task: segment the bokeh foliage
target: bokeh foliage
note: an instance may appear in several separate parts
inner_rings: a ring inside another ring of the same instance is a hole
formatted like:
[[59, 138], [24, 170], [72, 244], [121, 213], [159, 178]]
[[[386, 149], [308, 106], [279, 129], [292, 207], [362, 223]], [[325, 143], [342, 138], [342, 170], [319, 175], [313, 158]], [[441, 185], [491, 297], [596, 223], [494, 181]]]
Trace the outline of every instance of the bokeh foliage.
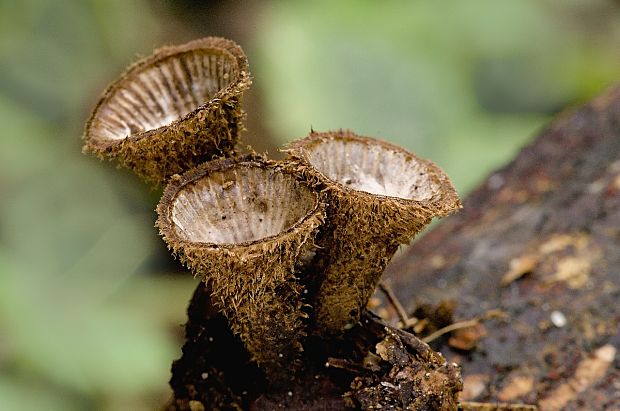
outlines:
[[171, 361], [179, 351], [169, 327], [183, 322], [183, 310], [193, 285], [191, 278], [148, 277], [143, 267], [160, 245], [153, 227], [153, 198], [140, 182], [128, 175], [80, 155], [83, 121], [97, 94], [137, 52], [146, 53], [161, 40], [157, 27], [157, 17], [150, 14], [146, 3], [116, 1], [40, 1], [0, 2], [0, 121], [4, 126], [0, 143], [0, 323], [0, 410], [54, 410], [124, 408], [121, 404], [131, 404], [128, 409], [151, 409], [158, 404], [143, 400], [164, 391]]
[[[166, 254], [153, 226], [158, 191], [152, 191], [128, 173], [80, 154], [83, 123], [100, 92], [138, 54], [146, 54], [161, 44], [211, 34], [209, 27], [188, 26], [170, 11], [175, 7], [198, 8], [227, 7], [226, 2], [86, 0], [0, 0], [0, 198], [0, 410], [154, 409], [166, 399], [170, 361], [179, 355], [179, 326], [184, 320], [184, 309], [195, 283], [190, 275], [161, 275], [173, 265], [162, 264]], [[437, 2], [409, 1], [334, 1], [295, 2], [275, 0], [252, 3], [260, 11], [248, 25], [242, 38], [237, 38], [249, 55], [255, 83], [265, 104], [263, 121], [279, 143], [305, 135], [309, 131], [343, 127], [394, 141], [436, 161], [453, 176], [461, 193], [471, 188], [485, 173], [509, 159], [558, 109], [587, 99], [620, 77], [620, 13], [616, 2], [600, 0], [478, 0]]]
[[401, 1], [381, 2], [348, 0], [335, 2], [324, 0], [312, 2], [279, 2], [263, 17], [254, 69], [264, 88], [269, 109], [265, 120], [282, 136], [297, 137], [305, 135], [311, 127], [322, 130], [344, 127], [390, 140], [435, 160], [452, 176], [461, 192], [469, 190], [485, 174], [507, 161], [520, 146], [559, 109], [582, 101], [597, 93], [619, 77], [620, 59], [620, 8], [607, 0], [540, 1], [508, 0], [434, 1]]

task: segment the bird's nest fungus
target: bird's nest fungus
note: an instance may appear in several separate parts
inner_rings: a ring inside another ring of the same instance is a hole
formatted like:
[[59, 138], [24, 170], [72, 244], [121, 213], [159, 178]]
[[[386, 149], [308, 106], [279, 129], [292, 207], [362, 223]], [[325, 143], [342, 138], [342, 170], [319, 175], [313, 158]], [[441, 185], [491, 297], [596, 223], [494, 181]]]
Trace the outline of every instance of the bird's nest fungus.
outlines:
[[364, 308], [398, 245], [408, 242], [435, 217], [442, 217], [460, 208], [458, 197], [447, 175], [431, 162], [392, 144], [346, 131], [315, 133], [295, 142], [285, 150], [289, 157], [279, 163], [254, 154], [238, 155], [237, 138], [242, 126], [241, 96], [251, 83], [247, 60], [241, 48], [228, 39], [208, 38], [156, 50], [153, 55], [135, 63], [104, 92], [86, 125], [85, 150], [104, 158], [115, 159], [148, 181], [167, 185], [158, 207], [157, 227], [170, 249], [201, 281], [190, 305], [183, 356], [174, 363], [171, 384], [175, 394], [168, 409], [341, 409], [347, 407], [370, 409], [456, 409], [461, 383], [459, 369], [412, 335], [387, 325]]

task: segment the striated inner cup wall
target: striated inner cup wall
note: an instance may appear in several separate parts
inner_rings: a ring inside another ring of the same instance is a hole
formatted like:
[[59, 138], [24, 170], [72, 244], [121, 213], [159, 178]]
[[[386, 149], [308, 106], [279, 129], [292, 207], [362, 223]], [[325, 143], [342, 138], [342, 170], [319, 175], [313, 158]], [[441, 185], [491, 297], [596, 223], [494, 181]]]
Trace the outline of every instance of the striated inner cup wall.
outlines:
[[305, 149], [309, 163], [327, 177], [352, 189], [380, 195], [420, 201], [429, 199], [438, 193], [440, 189], [439, 185], [428, 179], [427, 166], [406, 153], [388, 150], [378, 145], [369, 145], [365, 142], [333, 139], [324, 141], [320, 144], [311, 144]]
[[238, 69], [234, 56], [228, 53], [205, 50], [192, 50], [194, 51], [169, 56], [141, 70], [130, 74], [121, 81], [97, 114], [98, 134], [97, 138], [106, 139], [123, 139], [131, 135], [159, 128], [183, 117], [211, 99], [216, 93], [226, 87], [236, 78]]
[[300, 189], [299, 184], [292, 176], [280, 173], [273, 169], [240, 168], [215, 173], [188, 186], [176, 196], [172, 211], [172, 216], [178, 236], [190, 241], [219, 244], [231, 244], [255, 241], [278, 234], [294, 225], [308, 213], [313, 202], [313, 194], [309, 191]]

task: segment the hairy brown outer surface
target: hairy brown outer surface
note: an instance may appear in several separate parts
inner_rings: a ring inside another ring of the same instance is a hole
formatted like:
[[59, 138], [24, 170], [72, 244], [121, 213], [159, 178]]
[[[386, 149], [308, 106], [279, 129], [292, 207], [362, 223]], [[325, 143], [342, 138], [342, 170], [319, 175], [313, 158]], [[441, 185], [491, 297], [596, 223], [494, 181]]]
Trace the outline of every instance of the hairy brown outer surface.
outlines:
[[305, 334], [305, 319], [308, 313], [301, 297], [304, 288], [296, 279], [295, 266], [303, 256], [314, 248], [314, 238], [324, 218], [324, 205], [317, 197], [312, 209], [303, 219], [279, 234], [259, 240], [238, 244], [220, 245], [187, 241], [177, 236], [171, 214], [172, 206], [177, 192], [185, 186], [207, 175], [211, 172], [233, 167], [250, 166], [282, 168], [276, 163], [257, 159], [238, 162], [233, 159], [214, 160], [186, 173], [183, 177], [173, 178], [167, 187], [157, 209], [159, 216], [157, 224], [164, 239], [173, 253], [199, 277], [208, 283], [213, 292], [213, 303], [229, 320], [233, 332], [239, 335], [256, 362], [264, 367], [269, 375], [281, 377], [287, 371], [293, 371], [301, 348], [300, 340]]
[[468, 400], [537, 403], [542, 410], [620, 409], [620, 364], [618, 354], [620, 338], [620, 88], [614, 88], [584, 107], [561, 116], [510, 164], [495, 173], [464, 202], [464, 210], [424, 237], [389, 267], [387, 277], [397, 295], [413, 309], [416, 301], [436, 302], [449, 297], [457, 302], [457, 319], [470, 319], [492, 309], [504, 310], [508, 319], [485, 322], [487, 336], [480, 340], [478, 349], [465, 356], [439, 340], [442, 353], [463, 365], [464, 391], [470, 393]]
[[[208, 37], [177, 46], [164, 47], [154, 51], [152, 55], [133, 64], [114, 82], [107, 87], [86, 124], [83, 152], [96, 154], [101, 159], [116, 159], [119, 164], [132, 170], [146, 181], [161, 184], [170, 176], [186, 171], [207, 160], [220, 156], [232, 155], [242, 124], [243, 114], [240, 103], [241, 96], [251, 83], [248, 61], [241, 48], [231, 40], [215, 37]], [[99, 110], [117, 90], [124, 79], [130, 77], [151, 66], [158, 61], [176, 54], [184, 53], [196, 49], [206, 49], [216, 54], [227, 55], [237, 63], [238, 77], [211, 99], [183, 117], [159, 128], [135, 134], [119, 140], [93, 138], [93, 128], [97, 126], [95, 120]]]
[[325, 201], [328, 205], [326, 224], [322, 229], [318, 241], [320, 248], [314, 262], [314, 270], [319, 278], [311, 294], [314, 299], [315, 333], [340, 334], [347, 325], [357, 323], [387, 264], [391, 259], [399, 244], [406, 243], [435, 217], [448, 214], [461, 206], [458, 197], [447, 175], [430, 161], [422, 160], [409, 153], [416, 161], [425, 165], [428, 177], [440, 187], [440, 193], [428, 200], [418, 201], [378, 195], [352, 189], [330, 179], [310, 165], [304, 152], [305, 147], [333, 138], [344, 140], [360, 141], [369, 145], [381, 144], [388, 149], [404, 152], [401, 148], [379, 140], [358, 136], [351, 132], [342, 130], [334, 132], [312, 133], [304, 139], [294, 142], [286, 152], [296, 161], [296, 172], [300, 174], [314, 186], [325, 194]]

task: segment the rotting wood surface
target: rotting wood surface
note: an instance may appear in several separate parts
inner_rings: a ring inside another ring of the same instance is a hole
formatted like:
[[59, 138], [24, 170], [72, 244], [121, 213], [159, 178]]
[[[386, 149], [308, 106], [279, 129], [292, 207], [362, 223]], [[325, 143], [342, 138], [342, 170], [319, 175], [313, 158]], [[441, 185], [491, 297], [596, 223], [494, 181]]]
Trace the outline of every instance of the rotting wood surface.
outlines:
[[[620, 367], [618, 362], [620, 302], [620, 88], [616, 88], [582, 108], [562, 116], [531, 145], [523, 150], [511, 164], [494, 174], [465, 201], [465, 209], [425, 236], [389, 267], [388, 282], [411, 314], [420, 301], [438, 305], [440, 301], [453, 300], [455, 304], [440, 304], [441, 312], [454, 313], [457, 321], [492, 317], [482, 325], [449, 333], [432, 342], [451, 360], [463, 365], [464, 389], [460, 398], [476, 409], [501, 409], [477, 402], [502, 402], [504, 410], [531, 409], [516, 404], [538, 404], [541, 410], [620, 409]], [[263, 395], [266, 386], [258, 369], [250, 363], [239, 339], [231, 335], [223, 318], [211, 310], [206, 287], [199, 285], [188, 310], [187, 338], [182, 357], [174, 363], [171, 383], [175, 396], [168, 409], [210, 409], [214, 403], [235, 405], [252, 409], [302, 409], [286, 399], [299, 399], [313, 409], [343, 409], [343, 396], [357, 370], [356, 363], [341, 357], [327, 359], [332, 371], [307, 372], [291, 394]], [[375, 325], [357, 328], [361, 334], [348, 339], [349, 346], [399, 347], [384, 341]], [[352, 395], [382, 393], [365, 389], [374, 382], [367, 379]], [[390, 388], [391, 381], [380, 381], [379, 386]], [[358, 407], [367, 399], [357, 396]]]
[[384, 278], [410, 314], [420, 304], [451, 300], [455, 303], [454, 319], [461, 321], [483, 316], [491, 310], [500, 310], [504, 315], [484, 322], [483, 332], [476, 335], [474, 349], [457, 350], [459, 335], [448, 334], [431, 344], [450, 360], [461, 364], [464, 380], [462, 400], [477, 401], [519, 402], [538, 405], [540, 410], [620, 410], [620, 196], [620, 87], [615, 87], [582, 108], [563, 114], [507, 166], [491, 175], [464, 203], [464, 208], [411, 247], [389, 267]]

